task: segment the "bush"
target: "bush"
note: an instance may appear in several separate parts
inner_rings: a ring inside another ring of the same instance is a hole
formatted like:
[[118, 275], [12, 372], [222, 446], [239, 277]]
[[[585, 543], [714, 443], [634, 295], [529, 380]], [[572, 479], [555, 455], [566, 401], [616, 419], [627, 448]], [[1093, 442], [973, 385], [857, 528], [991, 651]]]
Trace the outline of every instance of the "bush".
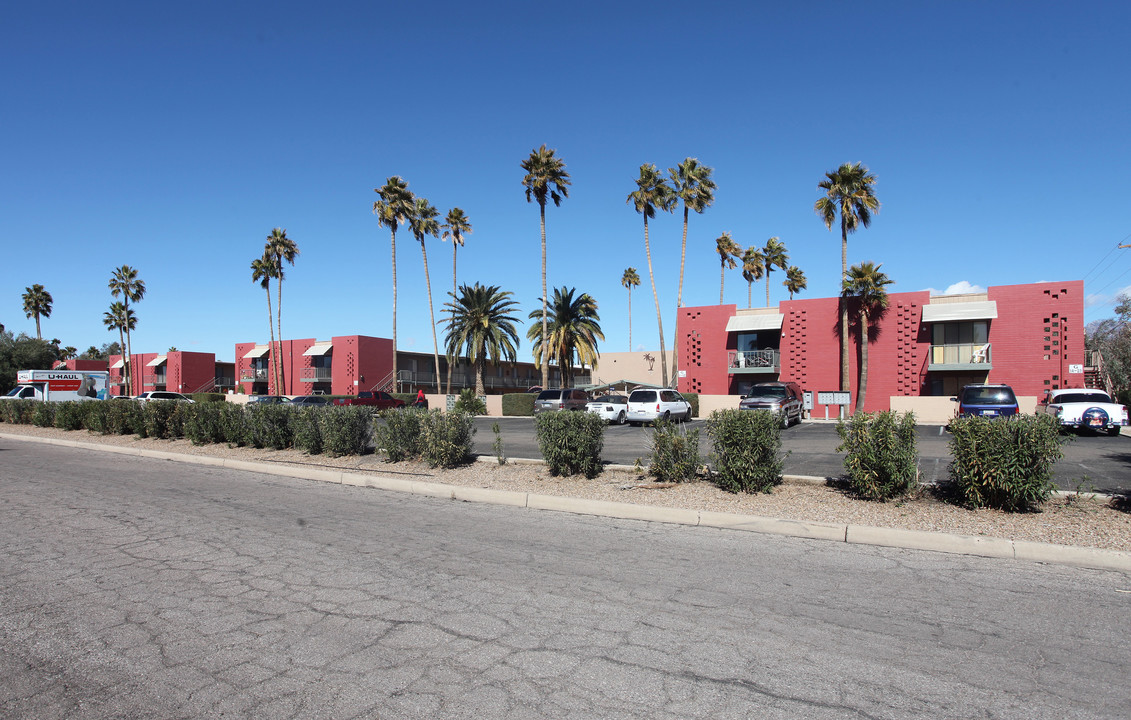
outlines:
[[653, 423], [651, 442], [651, 453], [649, 474], [664, 482], [680, 482], [694, 479], [701, 463], [699, 452], [699, 430], [687, 432], [681, 424], [659, 419]]
[[308, 407], [294, 409], [291, 414], [291, 425], [293, 436], [293, 441], [295, 449], [312, 455], [321, 454], [323, 446], [323, 441], [321, 429], [321, 415], [332, 408], [322, 408]]
[[248, 412], [245, 405], [233, 403], [224, 403], [219, 410], [220, 415], [219, 420], [222, 441], [232, 446], [243, 446], [249, 444], [249, 429]]
[[203, 403], [226, 402], [226, 397], [224, 393], [209, 392], [207, 393], [192, 393], [187, 396], [196, 403]]
[[279, 404], [257, 404], [246, 407], [245, 416], [247, 420], [246, 433], [246, 442], [256, 448], [268, 448], [278, 450], [286, 449], [293, 446], [293, 432], [290, 421], [294, 408]]
[[512, 393], [502, 395], [502, 414], [505, 416], [532, 416], [533, 412], [536, 395], [531, 393]]
[[952, 483], [965, 503], [973, 507], [990, 507], [1010, 511], [1026, 511], [1047, 500], [1052, 490], [1052, 467], [1062, 455], [1060, 429], [1055, 417], [1047, 414], [990, 419], [980, 417], [958, 418], [951, 421], [950, 451], [953, 459], [949, 467]]
[[104, 434], [115, 434], [119, 435], [136, 434], [141, 437], [145, 437], [145, 426], [144, 417], [139, 403], [132, 400], [108, 400], [103, 413], [103, 427], [101, 431]]
[[106, 421], [110, 403], [103, 400], [102, 401], [90, 402], [84, 403], [84, 412], [83, 425], [88, 431], [102, 434], [106, 434]]
[[0, 407], [4, 408], [5, 422], [13, 424], [32, 424], [35, 411], [41, 401], [22, 399], [7, 399], [0, 402]]
[[183, 427], [184, 435], [195, 445], [200, 445], [218, 443], [224, 441], [224, 435], [221, 420], [221, 411], [224, 406], [213, 402], [204, 402], [188, 405], [185, 410]]
[[56, 403], [54, 418], [54, 426], [60, 429], [70, 431], [79, 430], [83, 428], [84, 412], [83, 406], [93, 401], [69, 401], [65, 402]]
[[429, 412], [421, 409], [403, 409], [382, 411], [379, 415], [380, 421], [374, 428], [374, 437], [377, 447], [384, 450], [389, 462], [398, 462], [407, 459], [420, 457], [422, 450], [422, 419]]
[[699, 401], [699, 394], [691, 392], [681, 392], [682, 397], [688, 401], [691, 405], [691, 417], [698, 418], [700, 406]]
[[487, 415], [487, 408], [485, 399], [475, 395], [473, 389], [465, 389], [460, 392], [459, 397], [456, 402], [453, 409], [456, 412], [460, 412], [472, 415]]
[[588, 478], [596, 477], [601, 468], [601, 457], [606, 421], [594, 412], [547, 412], [534, 417], [534, 423], [536, 438], [542, 455], [547, 464], [550, 474], [554, 476], [563, 475], [583, 474]]
[[475, 433], [472, 415], [457, 411], [442, 412], [433, 409], [422, 416], [423, 459], [432, 467], [450, 468], [468, 462], [472, 456], [472, 439]]
[[140, 404], [144, 421], [144, 436], [160, 439], [174, 439], [183, 436], [183, 427], [185, 412], [182, 408], [189, 404], [174, 400], [150, 400]]
[[42, 427], [52, 427], [54, 424], [54, 419], [57, 403], [39, 401], [35, 401], [36, 405], [32, 412], [32, 422], [35, 426]]
[[918, 480], [917, 436], [914, 414], [909, 412], [902, 415], [892, 411], [875, 413], [859, 413], [837, 424], [837, 431], [842, 443], [837, 448], [837, 452], [845, 452], [844, 464], [850, 489], [860, 497], [875, 500], [885, 500], [906, 494], [916, 487]]
[[362, 406], [344, 406], [340, 407], [327, 408], [320, 414], [320, 427], [323, 450], [332, 456], [353, 455], [361, 455], [368, 452], [373, 433], [373, 414], [370, 408]]
[[781, 453], [780, 421], [778, 415], [767, 411], [727, 409], [713, 411], [707, 422], [707, 432], [713, 439], [713, 461], [716, 473], [713, 479], [720, 488], [729, 492], [770, 492], [773, 486], [781, 483], [785, 455]]

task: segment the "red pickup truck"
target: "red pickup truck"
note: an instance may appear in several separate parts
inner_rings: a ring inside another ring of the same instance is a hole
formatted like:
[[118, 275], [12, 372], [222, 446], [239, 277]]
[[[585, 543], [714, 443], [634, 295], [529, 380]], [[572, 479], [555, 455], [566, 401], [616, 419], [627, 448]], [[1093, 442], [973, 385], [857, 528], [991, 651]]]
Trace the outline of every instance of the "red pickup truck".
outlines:
[[400, 408], [405, 406], [405, 402], [396, 398], [385, 392], [377, 391], [360, 391], [356, 397], [336, 399], [332, 402], [336, 405], [353, 405], [370, 406], [380, 409]]

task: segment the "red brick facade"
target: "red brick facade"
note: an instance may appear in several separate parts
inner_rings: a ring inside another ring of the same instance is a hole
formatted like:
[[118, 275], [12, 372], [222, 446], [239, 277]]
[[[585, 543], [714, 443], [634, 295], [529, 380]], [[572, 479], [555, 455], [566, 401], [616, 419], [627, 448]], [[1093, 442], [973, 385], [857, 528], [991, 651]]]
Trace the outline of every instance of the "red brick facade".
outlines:
[[[320, 342], [312, 338], [275, 342], [274, 346], [281, 363], [283, 388], [281, 392], [276, 390], [269, 347], [260, 359], [245, 357], [256, 348], [266, 348], [268, 344], [240, 343], [235, 344], [236, 380], [247, 394], [304, 395], [319, 391], [326, 394], [352, 395], [361, 390], [370, 390], [389, 379], [393, 372], [394, 353], [391, 339], [356, 335], [335, 337], [328, 341]], [[304, 354], [317, 344], [321, 347], [330, 346], [328, 351], [315, 355]]]

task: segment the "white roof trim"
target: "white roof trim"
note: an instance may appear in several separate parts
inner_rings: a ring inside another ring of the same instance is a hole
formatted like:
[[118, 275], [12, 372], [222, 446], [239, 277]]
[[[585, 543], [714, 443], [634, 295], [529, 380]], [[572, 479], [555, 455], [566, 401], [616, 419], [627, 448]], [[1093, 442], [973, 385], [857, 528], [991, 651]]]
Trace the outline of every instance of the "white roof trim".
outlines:
[[977, 301], [978, 302], [932, 304], [923, 306], [922, 323], [928, 323], [954, 321], [994, 319], [998, 318], [996, 301]]
[[780, 330], [785, 316], [779, 313], [774, 314], [738, 315], [729, 318], [726, 328], [726, 332], [773, 330]]
[[268, 345], [256, 345], [243, 356], [242, 359], [246, 359], [259, 358], [268, 353], [269, 349]]
[[322, 356], [329, 352], [332, 348], [332, 341], [324, 341], [322, 342], [315, 342], [311, 347], [304, 351], [303, 356]]
[[165, 363], [167, 359], [167, 355], [160, 355], [153, 360], [147, 363], [147, 367], [155, 367]]
[[120, 359], [111, 365], [109, 369], [120, 369], [124, 367], [124, 359]]

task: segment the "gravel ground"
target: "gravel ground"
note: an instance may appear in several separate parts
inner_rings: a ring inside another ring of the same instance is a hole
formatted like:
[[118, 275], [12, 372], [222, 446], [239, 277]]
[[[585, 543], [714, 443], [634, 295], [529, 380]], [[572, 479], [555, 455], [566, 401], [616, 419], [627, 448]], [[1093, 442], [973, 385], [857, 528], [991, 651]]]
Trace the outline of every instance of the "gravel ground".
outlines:
[[458, 485], [619, 502], [790, 519], [931, 531], [1131, 551], [1131, 514], [1125, 501], [1121, 504], [1107, 498], [1084, 495], [1050, 499], [1038, 513], [1005, 513], [993, 510], [970, 510], [940, 501], [925, 491], [903, 501], [882, 503], [855, 499], [833, 486], [788, 481], [768, 494], [727, 494], [706, 481], [664, 486], [639, 473], [608, 470], [595, 479], [551, 477], [542, 465], [514, 464], [499, 466], [494, 458], [452, 470], [436, 470], [419, 463], [387, 463], [375, 455], [334, 458], [305, 455], [301, 452], [230, 448], [224, 445], [193, 446], [188, 440], [169, 441], [65, 431], [31, 426], [0, 424], [0, 432], [16, 435], [28, 435], [243, 460], [333, 468]]

